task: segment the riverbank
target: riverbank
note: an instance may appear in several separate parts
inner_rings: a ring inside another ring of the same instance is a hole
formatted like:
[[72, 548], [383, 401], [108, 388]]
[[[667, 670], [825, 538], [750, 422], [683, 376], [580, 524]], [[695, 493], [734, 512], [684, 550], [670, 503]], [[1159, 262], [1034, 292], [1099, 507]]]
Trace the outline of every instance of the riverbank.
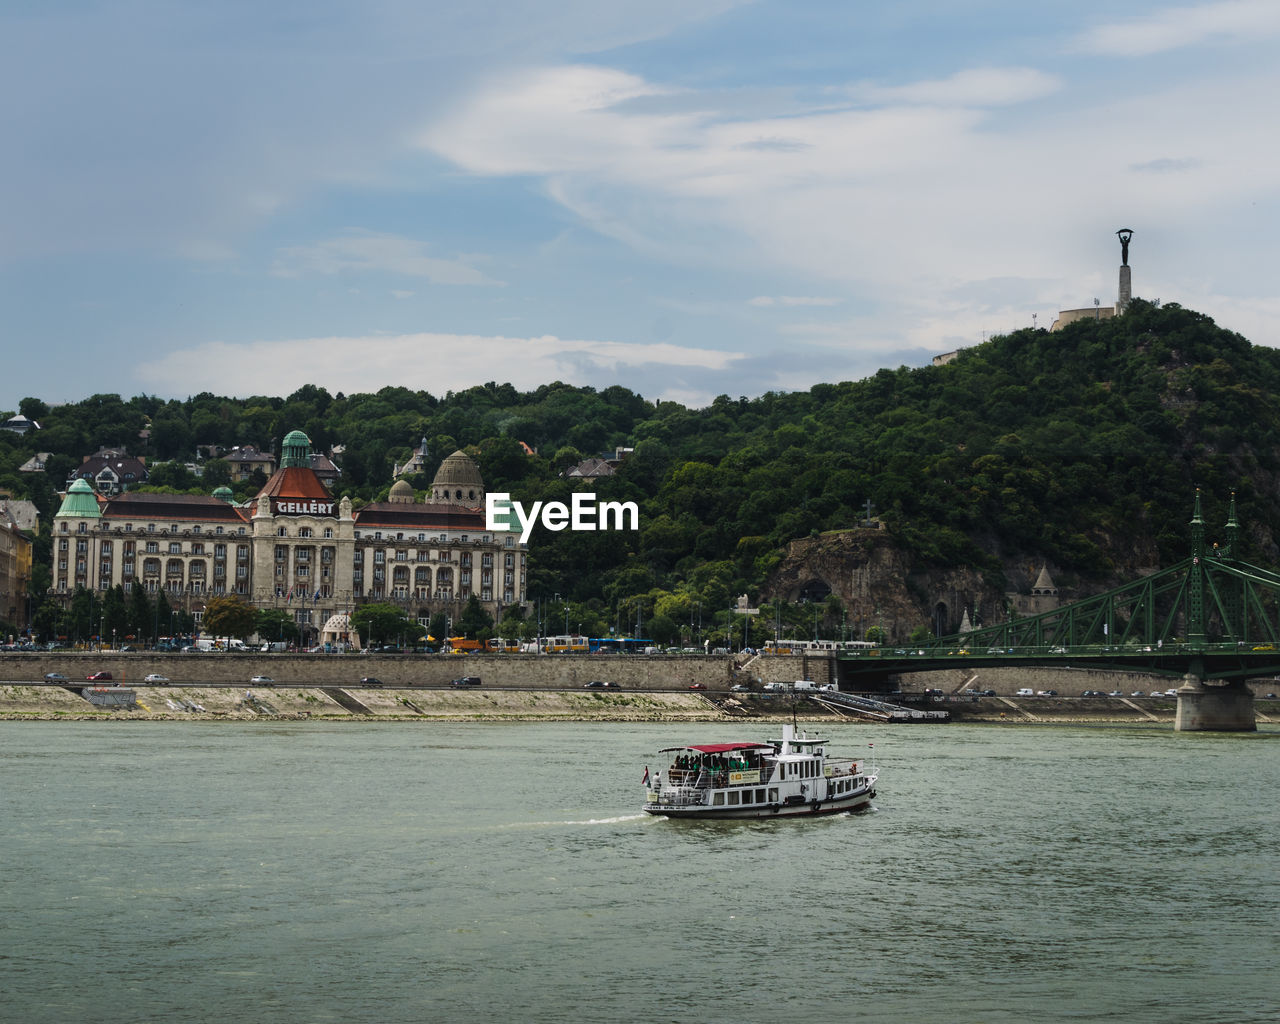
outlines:
[[[807, 699], [782, 698], [680, 691], [586, 692], [485, 688], [480, 690], [310, 687], [253, 688], [136, 686], [138, 708], [131, 710], [98, 709], [76, 693], [58, 686], [0, 685], [0, 720], [53, 721], [61, 720], [194, 721], [312, 720], [321, 721], [473, 721], [726, 722], [768, 722], [795, 717], [806, 722], [859, 721], [842, 710], [825, 707]], [[1096, 723], [1174, 725], [1176, 699], [1046, 698], [985, 697], [930, 705], [947, 709], [954, 721], [1027, 724]], [[1274, 701], [1257, 702], [1258, 724], [1280, 723], [1280, 706]]]

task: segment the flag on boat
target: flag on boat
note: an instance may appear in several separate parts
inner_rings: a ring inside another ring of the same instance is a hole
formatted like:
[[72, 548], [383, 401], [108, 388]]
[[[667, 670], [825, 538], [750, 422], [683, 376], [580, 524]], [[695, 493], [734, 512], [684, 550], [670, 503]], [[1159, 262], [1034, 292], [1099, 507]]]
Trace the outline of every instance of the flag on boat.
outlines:
[[648, 785], [650, 777], [648, 766], [646, 764], [642, 783], [644, 785]]

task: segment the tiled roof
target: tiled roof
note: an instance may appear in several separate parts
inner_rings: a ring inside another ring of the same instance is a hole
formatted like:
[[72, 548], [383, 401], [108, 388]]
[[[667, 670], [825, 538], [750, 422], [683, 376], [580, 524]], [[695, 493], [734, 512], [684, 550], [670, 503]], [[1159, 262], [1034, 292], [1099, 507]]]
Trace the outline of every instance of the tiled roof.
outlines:
[[119, 496], [108, 499], [104, 507], [104, 514], [113, 518], [194, 520], [220, 522], [230, 522], [241, 525], [248, 521], [236, 507], [212, 496], [141, 493], [128, 492]]
[[276, 470], [264, 486], [257, 496], [266, 495], [272, 497], [292, 499], [310, 499], [331, 502], [333, 497], [311, 467], [287, 466]]
[[374, 502], [361, 508], [354, 516], [358, 528], [378, 527], [385, 529], [389, 528], [415, 532], [444, 529], [473, 529], [483, 531], [486, 525], [484, 511], [480, 508], [467, 508], [439, 503]]

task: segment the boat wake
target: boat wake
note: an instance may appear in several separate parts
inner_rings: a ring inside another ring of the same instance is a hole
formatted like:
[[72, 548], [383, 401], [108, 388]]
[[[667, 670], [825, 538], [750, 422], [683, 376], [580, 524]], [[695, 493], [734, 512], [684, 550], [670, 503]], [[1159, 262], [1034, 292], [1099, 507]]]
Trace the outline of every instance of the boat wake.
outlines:
[[618, 824], [647, 819], [649, 816], [643, 813], [635, 813], [611, 817], [574, 820], [545, 821], [521, 823], [516, 827], [546, 827], [607, 825]]

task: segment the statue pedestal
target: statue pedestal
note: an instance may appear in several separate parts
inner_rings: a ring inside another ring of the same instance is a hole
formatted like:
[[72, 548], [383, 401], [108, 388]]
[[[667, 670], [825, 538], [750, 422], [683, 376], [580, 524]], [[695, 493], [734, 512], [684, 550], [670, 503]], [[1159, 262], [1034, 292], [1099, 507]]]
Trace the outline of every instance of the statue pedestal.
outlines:
[[1179, 691], [1174, 731], [1257, 731], [1253, 693], [1242, 680], [1215, 686], [1207, 686], [1195, 676], [1188, 675]]

